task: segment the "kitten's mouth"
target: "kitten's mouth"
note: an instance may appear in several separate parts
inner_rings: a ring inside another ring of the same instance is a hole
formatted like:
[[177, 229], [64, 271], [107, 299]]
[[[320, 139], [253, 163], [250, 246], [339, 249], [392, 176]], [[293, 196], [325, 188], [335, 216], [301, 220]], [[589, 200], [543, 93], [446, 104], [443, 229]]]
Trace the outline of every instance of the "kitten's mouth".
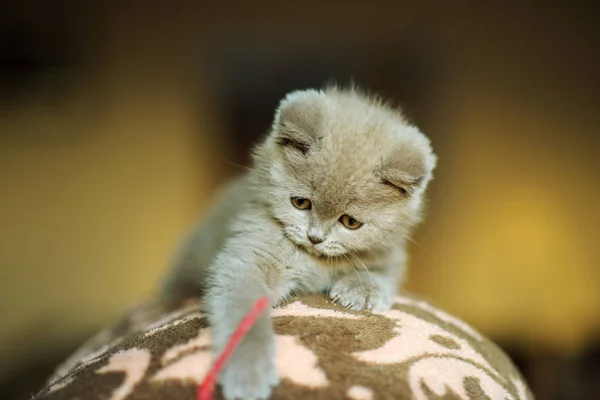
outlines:
[[304, 245], [304, 244], [299, 246], [299, 248], [303, 250], [303, 251], [311, 256], [316, 258], [325, 260], [326, 259], [332, 261], [343, 258], [343, 254], [328, 254], [315, 248], [315, 246], [311, 245]]
[[296, 235], [286, 229], [283, 229], [286, 235], [288, 240], [294, 244], [298, 250], [300, 250], [309, 255], [316, 258], [331, 261], [339, 259], [343, 259], [344, 253], [333, 254], [329, 254], [316, 248], [318, 245], [313, 245], [309, 243], [298, 239]]

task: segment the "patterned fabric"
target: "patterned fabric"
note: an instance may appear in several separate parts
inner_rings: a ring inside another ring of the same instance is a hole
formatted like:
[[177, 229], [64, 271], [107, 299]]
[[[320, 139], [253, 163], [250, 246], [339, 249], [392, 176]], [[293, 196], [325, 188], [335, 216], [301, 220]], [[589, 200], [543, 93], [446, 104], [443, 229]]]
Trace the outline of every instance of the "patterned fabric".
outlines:
[[[322, 296], [308, 296], [294, 299], [273, 312], [277, 346], [277, 365], [282, 383], [275, 389], [272, 399], [340, 399], [359, 400], [382, 399], [480, 399], [523, 400], [534, 399], [517, 369], [500, 349], [463, 322], [423, 301], [411, 296], [397, 296], [393, 309], [379, 314], [349, 311], [328, 301]], [[190, 302], [174, 313], [165, 313], [158, 307], [150, 305], [133, 311], [120, 325], [97, 335], [58, 368], [49, 385], [36, 396], [34, 400], [137, 400], [148, 399], [191, 400], [195, 398], [196, 387], [204, 378], [211, 365], [211, 329], [197, 302]], [[222, 399], [217, 389], [215, 398]]]

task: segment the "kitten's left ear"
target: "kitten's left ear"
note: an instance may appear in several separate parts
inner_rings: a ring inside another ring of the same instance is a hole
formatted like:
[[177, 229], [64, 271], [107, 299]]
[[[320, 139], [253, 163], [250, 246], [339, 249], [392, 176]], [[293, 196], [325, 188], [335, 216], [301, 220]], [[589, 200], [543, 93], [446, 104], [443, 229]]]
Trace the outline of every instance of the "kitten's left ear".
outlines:
[[432, 178], [432, 174], [437, 162], [437, 157], [433, 152], [427, 138], [416, 129], [418, 128], [410, 127], [418, 134], [414, 136], [391, 149], [383, 160], [381, 165], [376, 174], [384, 184], [391, 185], [405, 195], [409, 194], [415, 190], [420, 188], [424, 189]]
[[320, 134], [325, 112], [325, 96], [322, 91], [312, 90], [302, 90], [289, 93], [280, 103], [275, 115], [273, 126], [273, 132], [279, 145], [299, 151], [304, 154], [313, 146], [315, 145]]

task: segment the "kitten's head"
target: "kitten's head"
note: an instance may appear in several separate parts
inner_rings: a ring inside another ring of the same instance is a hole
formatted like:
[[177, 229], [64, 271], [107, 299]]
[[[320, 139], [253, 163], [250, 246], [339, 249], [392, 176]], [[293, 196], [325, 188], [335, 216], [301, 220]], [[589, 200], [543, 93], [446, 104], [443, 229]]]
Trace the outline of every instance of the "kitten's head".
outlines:
[[368, 97], [354, 89], [347, 90], [329, 88], [323, 91], [307, 90], [290, 93], [281, 102], [276, 112], [271, 132], [254, 153], [255, 165], [260, 178], [259, 192], [289, 239], [314, 255], [337, 256], [383, 249], [398, 245], [419, 220], [423, 193], [432, 176], [436, 161], [428, 139], [415, 127], [408, 124], [399, 113], [376, 99]]

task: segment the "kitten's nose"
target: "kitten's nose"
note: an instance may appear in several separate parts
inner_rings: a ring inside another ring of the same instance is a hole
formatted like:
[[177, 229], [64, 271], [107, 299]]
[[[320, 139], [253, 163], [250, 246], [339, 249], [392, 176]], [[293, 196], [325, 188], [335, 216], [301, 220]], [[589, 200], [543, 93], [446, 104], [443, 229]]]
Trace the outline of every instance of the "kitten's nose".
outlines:
[[323, 242], [325, 240], [322, 238], [310, 235], [308, 235], [308, 238], [310, 242], [314, 245], [316, 245]]

